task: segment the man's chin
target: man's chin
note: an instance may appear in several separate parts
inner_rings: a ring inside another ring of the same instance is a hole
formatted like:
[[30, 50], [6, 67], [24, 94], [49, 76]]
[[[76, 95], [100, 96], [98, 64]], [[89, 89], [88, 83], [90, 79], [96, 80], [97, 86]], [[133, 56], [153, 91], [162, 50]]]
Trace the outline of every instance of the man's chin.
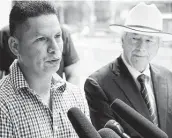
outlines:
[[146, 69], [147, 65], [148, 64], [136, 64], [133, 66], [137, 71], [142, 72]]
[[60, 66], [58, 65], [56, 66], [46, 67], [44, 71], [47, 73], [48, 73], [52, 74], [57, 72], [58, 71]]

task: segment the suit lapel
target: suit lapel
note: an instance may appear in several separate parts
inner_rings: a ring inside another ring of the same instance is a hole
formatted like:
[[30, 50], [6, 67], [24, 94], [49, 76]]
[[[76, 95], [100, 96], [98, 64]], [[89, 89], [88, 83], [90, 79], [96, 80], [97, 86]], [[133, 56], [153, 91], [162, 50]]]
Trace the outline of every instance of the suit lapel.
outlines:
[[112, 71], [116, 76], [113, 77], [114, 82], [118, 85], [130, 103], [133, 108], [140, 113], [145, 117], [149, 119], [149, 120], [151, 119], [150, 116], [148, 109], [141, 95], [133, 78], [129, 72], [127, 68], [123, 62], [121, 58], [122, 57], [119, 57], [116, 62], [115, 65], [113, 65]]
[[159, 117], [159, 121], [161, 129], [165, 131], [166, 129], [166, 121], [164, 120], [167, 120], [167, 92], [168, 92], [167, 87], [167, 79], [161, 74], [160, 73], [160, 72], [155, 66], [151, 65], [150, 68], [151, 66], [150, 71], [151, 69], [151, 74], [153, 85], [155, 96], [157, 108], [158, 115]]

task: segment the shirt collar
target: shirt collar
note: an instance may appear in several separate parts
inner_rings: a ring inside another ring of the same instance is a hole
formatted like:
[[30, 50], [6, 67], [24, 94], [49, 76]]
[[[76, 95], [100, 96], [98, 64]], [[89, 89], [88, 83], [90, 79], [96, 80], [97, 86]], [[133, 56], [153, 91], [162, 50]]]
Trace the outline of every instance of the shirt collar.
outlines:
[[14, 86], [14, 87], [16, 90], [17, 91], [20, 89], [25, 88], [29, 88], [29, 86], [25, 79], [23, 74], [20, 69], [18, 65], [18, 61], [16, 58], [10, 67], [10, 78], [12, 82], [12, 83]]
[[[23, 74], [19, 66], [18, 65], [18, 59], [15, 59], [11, 66], [10, 67], [10, 78], [14, 87], [16, 90], [17, 93], [20, 89], [26, 88], [29, 88], [29, 86], [26, 80], [25, 79]], [[66, 87], [66, 81], [61, 78], [57, 73], [54, 73], [52, 76], [51, 89], [53, 89], [55, 91], [62, 93], [65, 91]]]
[[66, 89], [66, 81], [61, 78], [57, 73], [54, 73], [52, 77], [52, 81], [51, 90], [52, 88], [55, 92], [56, 91], [60, 93], [63, 93]]
[[130, 66], [127, 62], [124, 57], [124, 55], [123, 53], [121, 57], [124, 63], [133, 77], [135, 81], [136, 79], [137, 81], [137, 77], [142, 74], [146, 75], [147, 79], [150, 79], [151, 78], [150, 71], [150, 67], [149, 63], [148, 65], [144, 71], [142, 73], [138, 71], [134, 68]]

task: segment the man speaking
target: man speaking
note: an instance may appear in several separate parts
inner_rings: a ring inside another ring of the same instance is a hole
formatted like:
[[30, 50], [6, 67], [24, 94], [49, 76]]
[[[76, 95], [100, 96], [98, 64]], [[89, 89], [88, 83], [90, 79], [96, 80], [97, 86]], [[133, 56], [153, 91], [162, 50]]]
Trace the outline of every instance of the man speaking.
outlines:
[[10, 37], [8, 41], [10, 49], [17, 58], [10, 67], [10, 73], [0, 81], [0, 137], [5, 138], [13, 138], [11, 137], [20, 138], [76, 138], [78, 137], [67, 116], [67, 112], [70, 108], [75, 106], [82, 110], [82, 112], [87, 113], [87, 106], [86, 101], [82, 96], [82, 94], [77, 87], [61, 79], [55, 72], [59, 69], [63, 48], [62, 33], [55, 9], [49, 2], [43, 1], [17, 1], [12, 8], [10, 15]]

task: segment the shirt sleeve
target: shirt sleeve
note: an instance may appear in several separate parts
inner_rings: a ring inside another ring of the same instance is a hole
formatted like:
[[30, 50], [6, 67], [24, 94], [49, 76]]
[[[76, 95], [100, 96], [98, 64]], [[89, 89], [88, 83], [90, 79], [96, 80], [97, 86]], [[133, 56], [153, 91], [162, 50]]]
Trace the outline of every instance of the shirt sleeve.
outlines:
[[72, 41], [70, 34], [66, 29], [62, 28], [62, 32], [63, 46], [63, 53], [64, 63], [64, 67], [68, 66], [75, 63], [79, 60], [79, 57]]
[[15, 137], [13, 133], [13, 127], [12, 123], [7, 115], [8, 114], [5, 114], [2, 110], [1, 108], [0, 111], [0, 137], [3, 138], [11, 138]]

